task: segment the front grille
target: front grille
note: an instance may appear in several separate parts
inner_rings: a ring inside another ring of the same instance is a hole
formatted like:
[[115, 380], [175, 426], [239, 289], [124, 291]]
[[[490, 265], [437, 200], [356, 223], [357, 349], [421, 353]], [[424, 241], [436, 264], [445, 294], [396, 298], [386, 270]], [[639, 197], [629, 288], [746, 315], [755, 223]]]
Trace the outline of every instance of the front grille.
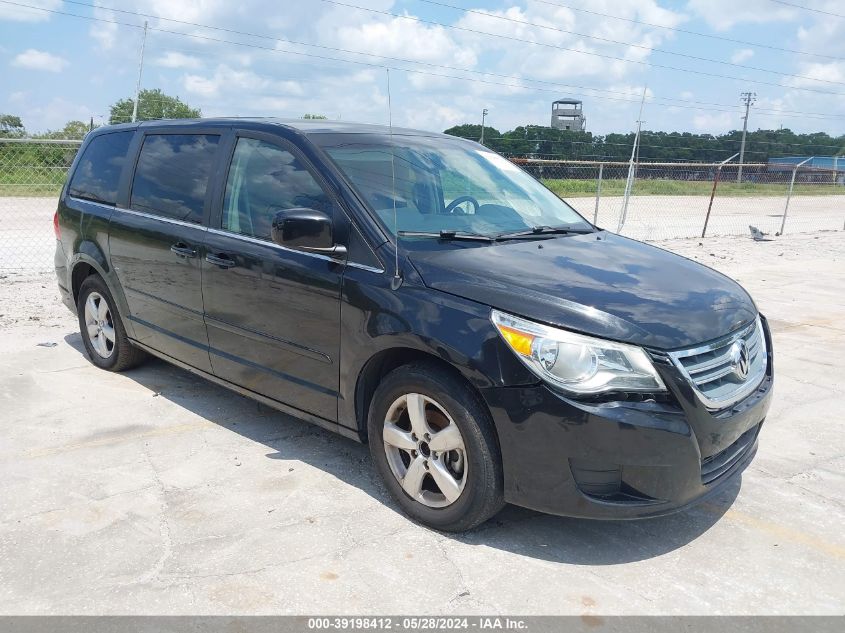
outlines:
[[735, 442], [725, 449], [714, 455], [703, 459], [701, 463], [701, 479], [703, 484], [709, 484], [717, 479], [728, 471], [745, 456], [748, 450], [752, 447], [757, 435], [759, 428], [758, 424], [741, 435]]
[[[766, 342], [759, 316], [750, 324], [725, 337], [711, 343], [691, 349], [670, 352], [669, 356], [693, 386], [698, 395], [708, 408], [723, 408], [731, 405], [751, 393], [759, 384], [765, 375], [768, 361]], [[743, 379], [738, 373], [735, 355], [737, 351], [735, 344], [743, 340], [748, 350], [748, 373]]]

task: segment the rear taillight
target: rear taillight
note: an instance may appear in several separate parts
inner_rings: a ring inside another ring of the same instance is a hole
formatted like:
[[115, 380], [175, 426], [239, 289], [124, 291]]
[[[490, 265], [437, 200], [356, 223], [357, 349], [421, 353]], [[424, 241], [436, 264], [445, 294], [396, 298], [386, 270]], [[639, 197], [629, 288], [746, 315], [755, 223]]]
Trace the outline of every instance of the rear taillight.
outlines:
[[59, 215], [57, 210], [54, 215], [53, 220], [53, 225], [55, 236], [57, 240], [61, 240], [61, 232], [59, 224]]

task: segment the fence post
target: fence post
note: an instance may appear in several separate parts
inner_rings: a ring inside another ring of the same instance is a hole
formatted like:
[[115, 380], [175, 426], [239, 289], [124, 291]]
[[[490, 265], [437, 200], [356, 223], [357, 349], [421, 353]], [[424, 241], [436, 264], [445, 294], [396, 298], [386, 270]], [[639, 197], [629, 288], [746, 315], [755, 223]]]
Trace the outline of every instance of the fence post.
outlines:
[[[717, 187], [720, 177], [721, 170], [724, 165], [738, 156], [738, 154], [734, 154], [734, 155], [722, 162], [718, 165], [715, 174], [707, 211], [701, 237], [705, 237], [708, 224]], [[741, 170], [741, 163], [740, 168]]]
[[811, 157], [799, 163], [793, 168], [790, 185], [787, 197], [780, 230], [779, 234], [784, 235], [784, 229], [791, 197], [793, 191], [796, 175], [799, 168], [814, 158]]
[[602, 161], [599, 166], [599, 170], [598, 174], [596, 195], [594, 215], [593, 224], [596, 225], [599, 211], [602, 184], [603, 176], [603, 167], [604, 165]]

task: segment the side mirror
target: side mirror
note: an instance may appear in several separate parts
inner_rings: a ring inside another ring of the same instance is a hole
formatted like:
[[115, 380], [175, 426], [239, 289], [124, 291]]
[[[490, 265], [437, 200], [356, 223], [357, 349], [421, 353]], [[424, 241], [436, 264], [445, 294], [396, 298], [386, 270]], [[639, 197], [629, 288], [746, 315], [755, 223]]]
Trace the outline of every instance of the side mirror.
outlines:
[[337, 258], [343, 258], [346, 253], [346, 247], [334, 244], [332, 221], [329, 215], [321, 211], [308, 208], [293, 208], [278, 211], [273, 218], [271, 233], [271, 238], [275, 243], [288, 248], [311, 252], [324, 254]]

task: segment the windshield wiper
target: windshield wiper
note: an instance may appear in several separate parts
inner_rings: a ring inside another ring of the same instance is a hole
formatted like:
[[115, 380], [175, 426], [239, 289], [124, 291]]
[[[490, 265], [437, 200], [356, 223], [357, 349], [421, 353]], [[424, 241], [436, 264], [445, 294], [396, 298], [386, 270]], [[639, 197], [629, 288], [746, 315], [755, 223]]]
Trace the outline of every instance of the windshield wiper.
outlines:
[[404, 231], [399, 231], [398, 234], [401, 237], [416, 237], [437, 238], [445, 240], [471, 240], [489, 242], [495, 241], [495, 238], [491, 236], [475, 233], [450, 230], [442, 230], [438, 232]]
[[524, 230], [513, 232], [499, 234], [495, 236], [496, 240], [516, 239], [525, 238], [534, 238], [553, 235], [578, 234], [585, 234], [594, 232], [593, 228], [577, 228], [569, 226], [560, 226], [556, 227], [546, 226], [535, 226], [528, 230]]

